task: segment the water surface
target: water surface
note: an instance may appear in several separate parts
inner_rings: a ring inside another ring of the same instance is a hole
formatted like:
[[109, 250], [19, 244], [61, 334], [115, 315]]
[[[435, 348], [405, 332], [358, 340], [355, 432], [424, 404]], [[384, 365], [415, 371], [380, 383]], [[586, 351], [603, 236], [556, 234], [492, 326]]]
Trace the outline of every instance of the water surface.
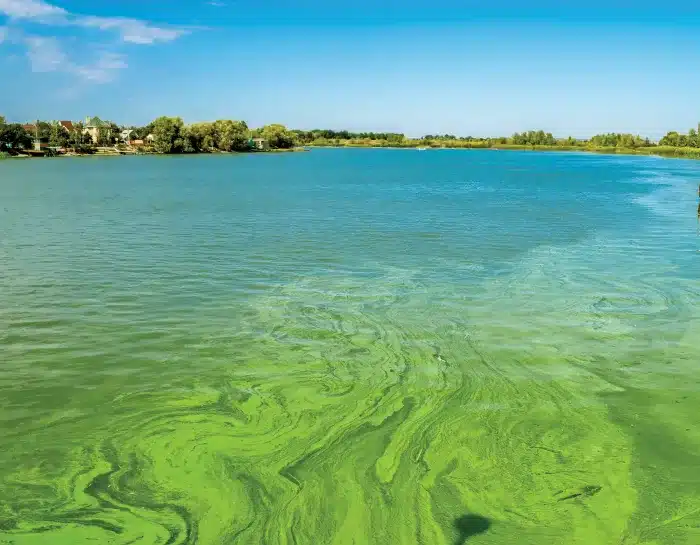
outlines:
[[491, 151], [317, 150], [305, 154], [33, 160], [0, 162], [0, 544], [446, 544], [602, 544], [691, 545], [700, 543], [700, 261], [696, 198], [700, 169], [695, 162], [651, 158]]

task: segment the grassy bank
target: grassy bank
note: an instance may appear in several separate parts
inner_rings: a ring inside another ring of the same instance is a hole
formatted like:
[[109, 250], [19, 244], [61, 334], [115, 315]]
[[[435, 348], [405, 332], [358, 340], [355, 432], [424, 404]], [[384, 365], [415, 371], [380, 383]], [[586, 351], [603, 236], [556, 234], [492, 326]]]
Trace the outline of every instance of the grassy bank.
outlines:
[[[427, 149], [481, 149], [522, 151], [569, 152], [578, 152], [631, 155], [654, 155], [669, 157], [700, 159], [700, 148], [663, 146], [656, 145], [632, 148], [628, 147], [553, 145], [532, 145], [502, 144], [485, 141], [472, 141], [454, 140], [431, 145]], [[418, 148], [427, 147], [424, 140], [405, 139], [407, 140], [392, 142], [384, 140], [328, 140], [314, 141], [308, 145], [312, 147], [382, 148]]]
[[640, 155], [655, 155], [669, 157], [689, 158], [700, 159], [700, 149], [687, 147], [655, 146], [641, 147], [631, 148], [627, 147], [597, 146], [534, 146], [506, 144], [491, 146], [491, 149], [516, 150], [549, 151], [574, 151], [607, 154]]

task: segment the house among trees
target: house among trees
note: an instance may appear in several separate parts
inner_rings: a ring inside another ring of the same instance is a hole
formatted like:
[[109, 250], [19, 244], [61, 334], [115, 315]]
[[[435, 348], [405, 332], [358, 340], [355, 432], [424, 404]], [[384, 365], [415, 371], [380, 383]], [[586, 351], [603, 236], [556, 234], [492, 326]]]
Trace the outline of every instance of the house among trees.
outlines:
[[71, 134], [74, 130], [75, 128], [72, 122], [73, 121], [67, 121], [63, 120], [65, 121], [60, 121], [58, 122], [61, 127], [67, 132], [65, 133]]
[[47, 145], [48, 140], [42, 141], [40, 134], [41, 132], [39, 124], [30, 124], [32, 123], [22, 125], [23, 129], [25, 130], [32, 140], [32, 147], [35, 151], [39, 151]]
[[252, 139], [251, 140], [251, 148], [262, 151], [270, 149], [269, 148], [269, 144], [267, 139], [261, 138], [254, 138]]
[[109, 123], [103, 122], [100, 118], [95, 116], [96, 117], [87, 117], [84, 123], [84, 127], [83, 132], [84, 135], [89, 135], [92, 140], [92, 143], [96, 145], [98, 144], [100, 136], [100, 129], [109, 125]]

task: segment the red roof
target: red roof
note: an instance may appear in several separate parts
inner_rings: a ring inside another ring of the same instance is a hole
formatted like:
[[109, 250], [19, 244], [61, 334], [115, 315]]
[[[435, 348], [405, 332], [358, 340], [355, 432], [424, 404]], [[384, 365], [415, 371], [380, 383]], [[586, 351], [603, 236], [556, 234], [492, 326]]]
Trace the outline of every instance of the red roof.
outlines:
[[73, 121], [61, 121], [59, 122], [62, 127], [69, 131], [73, 131], [74, 130], [74, 126], [72, 122]]
[[34, 133], [36, 130], [36, 126], [32, 124], [24, 124], [23, 127], [27, 132]]

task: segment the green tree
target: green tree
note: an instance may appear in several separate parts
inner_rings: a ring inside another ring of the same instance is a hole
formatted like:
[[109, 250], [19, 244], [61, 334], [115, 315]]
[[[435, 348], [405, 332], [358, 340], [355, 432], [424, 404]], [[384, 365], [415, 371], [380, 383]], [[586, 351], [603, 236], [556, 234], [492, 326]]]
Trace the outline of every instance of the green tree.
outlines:
[[202, 122], [204, 123], [198, 123], [190, 126], [190, 130], [192, 137], [197, 143], [200, 151], [209, 152], [216, 148], [217, 138], [215, 127], [213, 123]]
[[294, 134], [283, 125], [279, 124], [271, 124], [263, 127], [260, 131], [261, 137], [266, 139], [271, 148], [286, 149], [293, 147], [295, 144]]
[[153, 123], [149, 123], [148, 125], [142, 127], [132, 126], [127, 128], [134, 130], [131, 134], [131, 140], [144, 140], [147, 136], [153, 132]]
[[73, 129], [69, 135], [68, 140], [69, 145], [73, 147], [75, 151], [76, 150], [82, 149], [85, 145], [84, 125], [81, 121], [74, 124]]
[[106, 123], [98, 128], [98, 132], [97, 145], [106, 147], [111, 146], [115, 143], [119, 131], [117, 126], [110, 123]]
[[179, 137], [175, 142], [174, 149], [175, 149], [182, 153], [196, 153], [200, 151], [200, 144], [198, 134], [190, 128], [192, 127], [184, 126], [180, 129]]
[[152, 133], [154, 137], [153, 145], [156, 151], [163, 154], [178, 153], [182, 151], [181, 148], [182, 144], [181, 135], [184, 125], [182, 119], [178, 117], [166, 117], [164, 116], [157, 119], [153, 122], [153, 129]]
[[250, 139], [250, 132], [245, 122], [241, 121], [223, 120], [217, 120], [214, 124], [217, 140], [217, 147], [223, 151], [242, 151], [248, 149], [248, 143]]
[[691, 147], [696, 148], [700, 147], [700, 124], [698, 124], [697, 131], [694, 127], [689, 130], [687, 135], [679, 133], [676, 131], [670, 131], [660, 140], [659, 144], [663, 146], [682, 147]]
[[680, 136], [677, 131], [670, 131], [660, 140], [659, 144], [663, 146], [667, 146], [678, 147], [679, 143]]
[[32, 144], [32, 138], [27, 132], [21, 124], [7, 124], [3, 122], [0, 126], [0, 151], [9, 152], [15, 152], [19, 150], [31, 148]]
[[49, 145], [53, 147], [64, 148], [68, 143], [68, 135], [65, 129], [57, 121], [51, 124], [49, 136]]
[[44, 121], [37, 121], [36, 124], [38, 135], [40, 141], [45, 143], [49, 142], [51, 134], [52, 124]]

